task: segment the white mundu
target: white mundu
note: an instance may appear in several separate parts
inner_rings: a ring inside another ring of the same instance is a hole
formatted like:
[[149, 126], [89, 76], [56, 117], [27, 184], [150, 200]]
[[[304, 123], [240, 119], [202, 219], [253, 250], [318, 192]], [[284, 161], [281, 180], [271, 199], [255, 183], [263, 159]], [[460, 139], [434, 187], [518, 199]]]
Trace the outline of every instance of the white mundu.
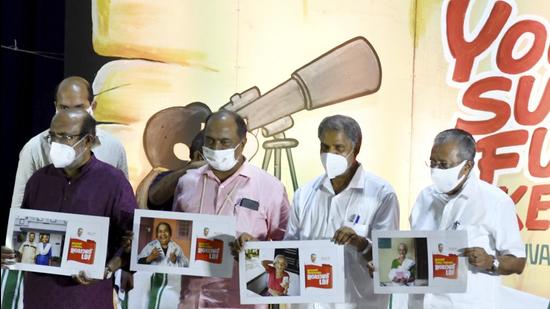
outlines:
[[[472, 172], [468, 177], [460, 193], [451, 198], [446, 194], [437, 193], [433, 185], [426, 188], [420, 193], [412, 210], [410, 220], [412, 230], [449, 230], [456, 229], [468, 231], [468, 247], [481, 247], [490, 255], [513, 255], [517, 257], [525, 257], [525, 248], [520, 236], [514, 204], [510, 197], [497, 187], [481, 180]], [[467, 293], [426, 294], [423, 300], [421, 294], [411, 294], [409, 300], [410, 308], [486, 308], [497, 309], [502, 307], [499, 296], [502, 287], [500, 277], [479, 271], [472, 271], [473, 267], [469, 266]]]
[[[331, 182], [326, 175], [321, 176], [299, 188], [294, 195], [293, 205], [285, 239], [313, 240], [318, 239], [331, 239], [339, 228], [346, 226], [352, 227], [358, 235], [370, 239], [372, 230], [397, 230], [399, 226], [399, 207], [397, 197], [391, 185], [382, 179], [366, 171], [360, 165], [348, 186], [338, 194], [334, 193]], [[296, 305], [291, 307], [338, 308], [386, 308], [390, 295], [374, 294], [373, 283], [366, 265], [367, 261], [355, 247], [346, 246], [345, 250], [346, 304], [316, 304]]]

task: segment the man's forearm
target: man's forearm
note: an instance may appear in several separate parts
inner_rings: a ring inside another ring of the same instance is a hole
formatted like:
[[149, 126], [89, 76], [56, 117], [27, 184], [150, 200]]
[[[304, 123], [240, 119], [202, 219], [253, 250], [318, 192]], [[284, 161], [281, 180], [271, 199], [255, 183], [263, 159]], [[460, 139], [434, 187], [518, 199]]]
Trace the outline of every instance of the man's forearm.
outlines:
[[184, 168], [173, 172], [165, 176], [155, 184], [149, 188], [149, 201], [156, 205], [160, 205], [164, 203], [174, 194], [179, 178], [184, 175], [188, 168]]
[[497, 258], [499, 262], [499, 266], [497, 270], [498, 274], [501, 275], [520, 274], [522, 273], [526, 263], [526, 258], [518, 258], [514, 256], [510, 255], [504, 255], [502, 256], [498, 256]]

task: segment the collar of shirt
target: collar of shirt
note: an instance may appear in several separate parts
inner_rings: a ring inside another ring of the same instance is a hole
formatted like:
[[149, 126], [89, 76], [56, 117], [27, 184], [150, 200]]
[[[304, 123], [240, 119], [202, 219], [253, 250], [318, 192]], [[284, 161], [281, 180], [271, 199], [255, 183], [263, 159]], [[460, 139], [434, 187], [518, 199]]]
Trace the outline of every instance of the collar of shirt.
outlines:
[[[367, 176], [363, 169], [360, 163], [355, 173], [349, 183], [346, 187], [341, 193], [349, 189], [364, 190], [364, 184]], [[330, 180], [325, 173], [322, 180], [319, 185], [313, 189], [317, 189], [322, 186], [326, 190], [333, 195], [335, 195], [335, 193]]]
[[[92, 152], [91, 156], [89, 161], [84, 164], [81, 168], [81, 171], [79, 175], [69, 181], [76, 181], [80, 178], [84, 176], [86, 174], [97, 165], [98, 161]], [[52, 174], [67, 179], [67, 177], [64, 172], [63, 168], [55, 168], [54, 166]]]

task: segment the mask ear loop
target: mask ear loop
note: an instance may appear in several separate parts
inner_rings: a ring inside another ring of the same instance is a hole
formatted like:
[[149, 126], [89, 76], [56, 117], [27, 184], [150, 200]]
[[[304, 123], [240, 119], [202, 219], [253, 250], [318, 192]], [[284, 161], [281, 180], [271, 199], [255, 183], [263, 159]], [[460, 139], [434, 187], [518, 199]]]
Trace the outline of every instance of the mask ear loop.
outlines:
[[[464, 174], [461, 178], [461, 179], [459, 183], [464, 181], [465, 182], [469, 177], [470, 176], [473, 169], [473, 165], [469, 170], [468, 173]], [[463, 170], [465, 168], [469, 161], [470, 162], [472, 161], [470, 160], [464, 160], [466, 161], [463, 166], [461, 170]]]
[[[233, 156], [235, 156], [235, 153], [238, 147], [242, 145], [242, 141], [240, 141], [233, 149]], [[244, 144], [243, 147], [243, 151], [241, 152], [241, 156], [243, 156], [244, 148]], [[238, 161], [240, 159], [236, 158], [234, 159]]]
[[76, 146], [83, 141], [86, 137], [90, 135], [91, 134], [87, 134], [84, 136], [78, 141], [73, 145], [71, 146], [74, 150], [75, 145]]

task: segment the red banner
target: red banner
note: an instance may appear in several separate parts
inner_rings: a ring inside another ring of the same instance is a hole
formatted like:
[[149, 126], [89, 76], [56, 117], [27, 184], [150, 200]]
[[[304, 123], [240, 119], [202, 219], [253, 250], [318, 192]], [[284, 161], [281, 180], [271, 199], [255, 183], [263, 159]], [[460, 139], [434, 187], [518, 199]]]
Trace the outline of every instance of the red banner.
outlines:
[[223, 241], [218, 239], [213, 239], [197, 238], [196, 250], [195, 259], [200, 260], [211, 263], [218, 264], [222, 264], [223, 252]]
[[432, 254], [433, 264], [433, 277], [435, 278], [437, 277], [449, 279], [457, 279], [458, 273], [458, 255], [452, 255]]
[[94, 262], [96, 247], [96, 242], [92, 240], [82, 241], [84, 240], [71, 238], [69, 245], [69, 250], [67, 258], [68, 261], [74, 261], [86, 264], [93, 264]]
[[305, 283], [305, 287], [313, 287], [318, 288], [331, 289], [333, 285], [332, 266], [328, 264], [321, 265], [305, 265], [305, 272], [306, 276]]

